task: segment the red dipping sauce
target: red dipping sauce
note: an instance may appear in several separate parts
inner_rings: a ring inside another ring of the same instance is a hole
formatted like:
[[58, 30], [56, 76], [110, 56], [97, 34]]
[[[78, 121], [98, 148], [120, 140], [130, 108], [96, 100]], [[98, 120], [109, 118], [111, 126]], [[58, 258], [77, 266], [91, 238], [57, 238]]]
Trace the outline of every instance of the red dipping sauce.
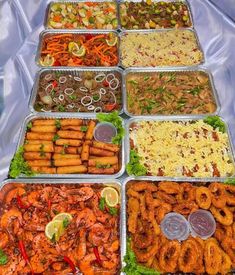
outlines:
[[192, 236], [197, 236], [203, 239], [206, 239], [212, 236], [214, 233], [216, 229], [216, 223], [214, 218], [212, 214], [208, 211], [200, 209], [194, 212], [189, 215], [188, 220]]
[[112, 138], [116, 136], [117, 135], [117, 131], [113, 124], [106, 122], [108, 123], [104, 122], [106, 123], [98, 123], [94, 131], [94, 138], [98, 141], [107, 143], [111, 143], [112, 142]]

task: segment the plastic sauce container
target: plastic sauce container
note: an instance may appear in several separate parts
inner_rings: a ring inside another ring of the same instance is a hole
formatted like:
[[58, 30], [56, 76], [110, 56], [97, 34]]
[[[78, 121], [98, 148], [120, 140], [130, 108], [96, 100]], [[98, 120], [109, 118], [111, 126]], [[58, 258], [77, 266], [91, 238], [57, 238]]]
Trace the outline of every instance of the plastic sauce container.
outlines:
[[183, 215], [173, 212], [166, 214], [160, 225], [161, 229], [161, 230], [167, 239], [174, 240], [182, 241], [187, 239], [190, 233], [189, 224], [185, 217]]
[[112, 123], [105, 122], [103, 123], [98, 123], [95, 128], [94, 132], [94, 136], [95, 140], [102, 142], [108, 143], [112, 143], [112, 138], [116, 136], [117, 134], [117, 130], [113, 125]]
[[188, 220], [192, 236], [197, 236], [204, 240], [212, 236], [214, 233], [216, 229], [216, 223], [214, 218], [210, 211], [203, 210], [201, 209], [194, 212], [189, 215]]

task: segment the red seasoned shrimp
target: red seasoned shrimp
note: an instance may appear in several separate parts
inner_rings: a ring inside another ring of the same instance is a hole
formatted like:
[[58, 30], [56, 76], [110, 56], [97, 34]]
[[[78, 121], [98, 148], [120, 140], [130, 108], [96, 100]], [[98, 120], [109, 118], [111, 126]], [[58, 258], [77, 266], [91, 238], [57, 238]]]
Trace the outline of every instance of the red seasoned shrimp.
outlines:
[[82, 228], [79, 233], [79, 243], [76, 249], [75, 250], [75, 257], [77, 261], [79, 261], [83, 259], [86, 254], [86, 229]]
[[110, 236], [111, 230], [106, 228], [103, 224], [99, 223], [95, 223], [91, 228], [88, 236], [88, 240], [95, 246], [98, 246], [107, 242]]
[[68, 203], [73, 204], [75, 204], [81, 201], [86, 201], [90, 199], [94, 194], [94, 192], [92, 188], [90, 187], [83, 187], [79, 189], [71, 189], [67, 191], [68, 197]]
[[93, 253], [89, 253], [91, 254], [87, 254], [79, 264], [79, 268], [82, 273], [88, 275], [95, 275], [94, 267], [92, 266], [92, 262], [96, 260], [95, 254]]
[[19, 188], [15, 188], [8, 192], [5, 198], [5, 203], [7, 204], [11, 203], [12, 199], [18, 198], [17, 197], [17, 195], [20, 196], [26, 193], [25, 189], [21, 187], [17, 187]]
[[0, 225], [2, 228], [6, 228], [9, 227], [12, 222], [16, 219], [18, 219], [19, 222], [22, 223], [22, 215], [20, 211], [16, 208], [11, 208], [9, 211], [4, 213], [1, 218]]
[[1, 230], [0, 233], [0, 249], [2, 249], [6, 247], [8, 245], [9, 239], [8, 233], [5, 232]]
[[89, 208], [85, 208], [80, 212], [78, 213], [76, 221], [77, 226], [79, 226], [86, 225], [84, 226], [88, 228], [95, 224], [96, 220], [96, 217], [93, 211]]

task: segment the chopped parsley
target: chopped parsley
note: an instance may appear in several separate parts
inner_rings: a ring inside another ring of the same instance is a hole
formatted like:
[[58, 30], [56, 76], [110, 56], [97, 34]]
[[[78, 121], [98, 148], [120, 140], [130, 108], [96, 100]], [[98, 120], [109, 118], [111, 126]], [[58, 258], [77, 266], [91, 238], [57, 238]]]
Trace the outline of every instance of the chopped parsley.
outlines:
[[98, 100], [99, 99], [99, 95], [95, 95], [91, 98], [93, 98], [93, 100]]
[[61, 127], [61, 123], [59, 119], [56, 119], [55, 121], [55, 125], [57, 129], [60, 129]]
[[62, 105], [60, 105], [59, 104], [58, 109], [60, 112], [64, 112], [65, 111], [65, 107]]
[[69, 98], [72, 100], [76, 100], [77, 98], [77, 96], [75, 95], [69, 95]]
[[57, 134], [55, 134], [52, 140], [54, 142], [59, 139], [60, 139], [60, 136]]

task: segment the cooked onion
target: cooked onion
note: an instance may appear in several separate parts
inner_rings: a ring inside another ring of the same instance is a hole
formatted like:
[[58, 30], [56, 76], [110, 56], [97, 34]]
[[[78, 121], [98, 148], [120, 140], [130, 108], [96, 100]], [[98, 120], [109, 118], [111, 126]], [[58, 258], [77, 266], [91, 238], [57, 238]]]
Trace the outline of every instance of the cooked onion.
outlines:
[[106, 94], [106, 90], [104, 88], [100, 88], [100, 93], [102, 94]]
[[[93, 103], [92, 102], [93, 101], [91, 97], [92, 96], [84, 96], [81, 100], [81, 104], [84, 106], [88, 106]], [[88, 103], [86, 103], [82, 102], [86, 99], [90, 99], [90, 102]]]
[[74, 93], [74, 89], [70, 88], [66, 88], [64, 91], [65, 94], [68, 95], [72, 95]]
[[52, 74], [46, 74], [45, 76], [45, 80], [49, 81], [52, 77]]
[[79, 82], [83, 80], [79, 77], [77, 76], [76, 76], [75, 75], [74, 80]]
[[[115, 90], [118, 88], [119, 84], [119, 80], [116, 78], [112, 79], [109, 83], [109, 85], [110, 89]], [[113, 82], [115, 85], [116, 86], [113, 86]]]
[[60, 101], [63, 101], [64, 99], [64, 95], [61, 95], [58, 97]]
[[52, 83], [48, 85], [45, 89], [45, 90], [47, 93], [51, 93], [54, 88], [54, 87]]
[[111, 91], [107, 91], [112, 94], [114, 98], [114, 104], [116, 104], [116, 98], [115, 94]]
[[65, 76], [62, 76], [59, 78], [59, 82], [63, 84], [64, 83], [68, 80], [67, 79]]
[[88, 92], [88, 89], [85, 87], [81, 87], [78, 89], [82, 92]]
[[100, 107], [96, 107], [94, 110], [95, 113], [100, 112], [102, 112], [102, 108]]
[[95, 106], [94, 105], [90, 105], [90, 107], [89, 105], [87, 109], [91, 111], [95, 109]]
[[113, 73], [109, 73], [108, 75], [107, 73], [106, 80], [107, 82], [111, 82], [114, 78], [115, 80], [115, 75]]

